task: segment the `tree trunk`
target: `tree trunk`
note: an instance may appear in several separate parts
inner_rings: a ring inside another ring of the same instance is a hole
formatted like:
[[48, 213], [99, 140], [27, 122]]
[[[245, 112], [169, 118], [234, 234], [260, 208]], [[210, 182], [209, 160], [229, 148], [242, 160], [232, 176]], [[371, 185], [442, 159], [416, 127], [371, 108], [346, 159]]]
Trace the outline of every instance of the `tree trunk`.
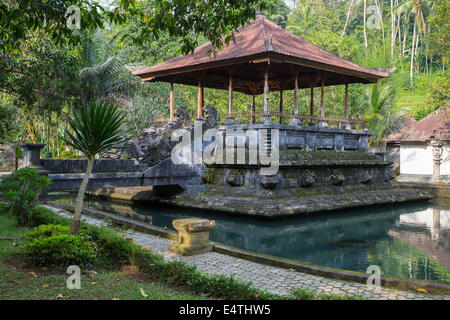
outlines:
[[415, 54], [416, 66], [417, 74], [420, 74], [420, 62], [418, 58], [418, 50], [419, 36], [419, 32], [417, 32], [416, 36], [415, 51], [414, 49]]
[[348, 9], [346, 20], [341, 36], [341, 40], [342, 39], [345, 33], [348, 23], [351, 11], [351, 9], [353, 5], [354, 0], [351, 0], [351, 2]]
[[391, 9], [391, 60], [393, 57], [394, 50], [395, 36], [396, 38], [395, 31], [395, 16], [393, 10], [393, 0], [390, 1]]
[[379, 6], [378, 0], [375, 0], [375, 2], [377, 9], [377, 13], [380, 19], [381, 24], [382, 36], [383, 46], [383, 50], [385, 50], [385, 38], [384, 25], [383, 18], [380, 5]]
[[366, 25], [366, 0], [364, 0], [364, 10], [363, 23], [364, 40], [366, 50], [368, 46], [367, 40]]
[[84, 195], [89, 181], [93, 166], [94, 160], [95, 159], [92, 159], [88, 158], [87, 168], [80, 187], [75, 203], [75, 207], [73, 219], [70, 233], [73, 235], [77, 235], [79, 231], [82, 211], [84, 199]]
[[408, 20], [407, 22], [405, 17], [404, 26], [404, 34], [403, 43], [402, 52], [402, 56], [404, 56], [406, 48], [406, 40], [408, 32]]
[[413, 33], [412, 43], [411, 48], [411, 54], [410, 71], [410, 83], [412, 87], [413, 85], [413, 69], [414, 55], [415, 47], [416, 29], [416, 22], [414, 22]]

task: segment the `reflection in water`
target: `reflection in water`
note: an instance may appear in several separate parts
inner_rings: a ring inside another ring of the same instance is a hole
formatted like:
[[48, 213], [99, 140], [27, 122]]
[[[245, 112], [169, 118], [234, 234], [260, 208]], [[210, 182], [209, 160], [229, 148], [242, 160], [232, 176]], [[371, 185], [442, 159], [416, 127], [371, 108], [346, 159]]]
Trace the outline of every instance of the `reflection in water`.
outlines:
[[[380, 266], [383, 274], [402, 277], [450, 282], [450, 206], [439, 206], [425, 202], [380, 208], [352, 210], [345, 212], [308, 217], [296, 217], [282, 220], [270, 221], [246, 217], [230, 216], [204, 211], [192, 210], [146, 204], [131, 204], [107, 200], [87, 199], [87, 205], [101, 210], [118, 213], [159, 226], [172, 228], [172, 220], [194, 216], [216, 220], [216, 227], [211, 234], [211, 240], [244, 249], [266, 254], [294, 259], [328, 267], [365, 272], [369, 265], [375, 264]], [[74, 196], [65, 194], [52, 196], [60, 201], [73, 201]]]

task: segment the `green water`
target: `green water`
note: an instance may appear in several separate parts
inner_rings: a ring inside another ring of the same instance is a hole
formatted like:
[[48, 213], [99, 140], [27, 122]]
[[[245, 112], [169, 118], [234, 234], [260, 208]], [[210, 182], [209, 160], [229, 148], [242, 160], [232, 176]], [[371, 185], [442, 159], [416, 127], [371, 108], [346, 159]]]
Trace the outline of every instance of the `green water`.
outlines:
[[[450, 205], [440, 205], [424, 202], [376, 208], [342, 211], [335, 213], [306, 217], [298, 217], [273, 221], [244, 217], [226, 215], [205, 211], [191, 210], [147, 204], [132, 204], [107, 200], [89, 199], [85, 200], [87, 206], [105, 211], [131, 216], [140, 220], [145, 220], [157, 226], [172, 228], [172, 220], [189, 217], [201, 217], [216, 220], [216, 227], [211, 234], [211, 240], [255, 252], [293, 259], [318, 265], [348, 270], [365, 272], [369, 265], [379, 265], [383, 274], [405, 278], [450, 282]], [[59, 194], [50, 196], [51, 199], [67, 202], [73, 202], [74, 195]]]

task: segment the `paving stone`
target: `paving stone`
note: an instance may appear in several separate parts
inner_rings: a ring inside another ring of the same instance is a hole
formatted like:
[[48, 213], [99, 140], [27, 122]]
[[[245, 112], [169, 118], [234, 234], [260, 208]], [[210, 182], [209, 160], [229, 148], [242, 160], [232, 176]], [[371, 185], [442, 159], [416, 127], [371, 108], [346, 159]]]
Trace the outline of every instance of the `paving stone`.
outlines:
[[[200, 255], [187, 257], [178, 255], [168, 251], [170, 244], [175, 242], [168, 239], [133, 230], [128, 230], [125, 237], [131, 237], [136, 244], [143, 246], [156, 253], [163, 255], [166, 260], [181, 260], [190, 265], [195, 265], [197, 269], [206, 273], [231, 275], [246, 282], [251, 281], [255, 287], [263, 289], [276, 294], [290, 294], [293, 289], [301, 288], [311, 290], [317, 293], [323, 293], [345, 295], [358, 295], [370, 299], [413, 300], [450, 300], [450, 296], [427, 294], [426, 295], [386, 288], [369, 287], [363, 284], [349, 281], [337, 280], [284, 269], [260, 264], [239, 258], [226, 255], [215, 252], [209, 252]], [[91, 225], [104, 226], [108, 225], [105, 221], [91, 216], [83, 215], [83, 220]], [[46, 206], [62, 216], [71, 217], [72, 215], [63, 210]]]

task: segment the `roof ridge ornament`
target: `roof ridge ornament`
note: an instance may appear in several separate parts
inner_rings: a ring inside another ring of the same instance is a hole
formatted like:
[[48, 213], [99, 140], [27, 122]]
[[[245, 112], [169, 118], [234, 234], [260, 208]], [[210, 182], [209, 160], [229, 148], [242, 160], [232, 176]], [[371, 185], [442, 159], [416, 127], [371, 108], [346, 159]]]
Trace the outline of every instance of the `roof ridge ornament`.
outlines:
[[262, 11], [257, 10], [256, 13], [256, 17], [257, 19], [260, 15], [262, 18], [265, 18], [265, 13]]
[[272, 33], [270, 39], [268, 39], [266, 31], [264, 22], [263, 21], [260, 25], [260, 26], [262, 33], [262, 38], [267, 51], [269, 52], [273, 51], [272, 43], [273, 35]]

